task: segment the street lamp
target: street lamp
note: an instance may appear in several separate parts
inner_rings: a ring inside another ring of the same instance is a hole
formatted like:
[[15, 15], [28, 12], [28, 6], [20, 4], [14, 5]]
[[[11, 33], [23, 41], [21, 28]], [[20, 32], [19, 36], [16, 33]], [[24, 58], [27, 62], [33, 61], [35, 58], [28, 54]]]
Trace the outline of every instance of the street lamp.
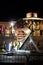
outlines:
[[12, 35], [14, 32], [14, 26], [13, 28], [14, 24], [14, 21], [12, 21], [11, 20], [10, 25], [12, 28]]
[[12, 21], [11, 20], [10, 24], [13, 28], [14, 25], [14, 22]]

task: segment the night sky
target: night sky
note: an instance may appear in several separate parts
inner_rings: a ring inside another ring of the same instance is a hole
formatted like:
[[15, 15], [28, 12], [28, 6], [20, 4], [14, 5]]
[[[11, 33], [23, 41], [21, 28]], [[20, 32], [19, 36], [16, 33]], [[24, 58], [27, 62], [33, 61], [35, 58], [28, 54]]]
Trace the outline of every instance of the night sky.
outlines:
[[40, 18], [41, 16], [43, 19], [43, 2], [40, 0], [41, 1], [37, 0], [38, 1], [34, 0], [14, 0], [12, 1], [8, 0], [4, 0], [6, 1], [2, 0], [4, 1], [0, 2], [0, 20], [4, 20], [17, 19], [22, 18], [26, 16], [26, 13], [31, 11], [32, 12], [37, 12]]

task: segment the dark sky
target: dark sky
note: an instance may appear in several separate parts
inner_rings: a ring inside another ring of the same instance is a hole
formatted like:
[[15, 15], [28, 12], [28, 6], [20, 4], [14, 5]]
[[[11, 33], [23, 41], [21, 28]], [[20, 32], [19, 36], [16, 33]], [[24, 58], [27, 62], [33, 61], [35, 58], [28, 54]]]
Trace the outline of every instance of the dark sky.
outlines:
[[31, 11], [32, 12], [37, 12], [39, 16], [39, 17], [43, 17], [43, 2], [38, 0], [37, 1], [35, 0], [14, 0], [12, 1], [8, 0], [4, 0], [6, 1], [2, 0], [4, 1], [0, 2], [0, 20], [6, 20], [13, 19], [17, 19], [25, 17], [27, 12]]

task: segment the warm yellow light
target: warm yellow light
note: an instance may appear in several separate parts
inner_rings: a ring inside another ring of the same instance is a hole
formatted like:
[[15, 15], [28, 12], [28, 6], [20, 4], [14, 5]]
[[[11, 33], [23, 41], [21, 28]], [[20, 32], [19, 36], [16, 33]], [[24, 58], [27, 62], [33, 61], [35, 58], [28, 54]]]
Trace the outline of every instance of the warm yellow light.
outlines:
[[33, 13], [33, 17], [38, 17], [38, 14], [37, 13]]
[[30, 12], [26, 14], [26, 18], [32, 17], [32, 13]]

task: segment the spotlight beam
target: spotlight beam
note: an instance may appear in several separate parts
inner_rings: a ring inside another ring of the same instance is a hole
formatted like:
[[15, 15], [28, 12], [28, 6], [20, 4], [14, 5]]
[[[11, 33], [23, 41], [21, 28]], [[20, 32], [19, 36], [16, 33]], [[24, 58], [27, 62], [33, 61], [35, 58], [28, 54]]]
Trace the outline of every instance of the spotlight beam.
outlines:
[[28, 37], [30, 38], [30, 42], [29, 40], [30, 44], [32, 42], [33, 45], [38, 52], [40, 52], [39, 48], [37, 46], [33, 40], [32, 37]]

